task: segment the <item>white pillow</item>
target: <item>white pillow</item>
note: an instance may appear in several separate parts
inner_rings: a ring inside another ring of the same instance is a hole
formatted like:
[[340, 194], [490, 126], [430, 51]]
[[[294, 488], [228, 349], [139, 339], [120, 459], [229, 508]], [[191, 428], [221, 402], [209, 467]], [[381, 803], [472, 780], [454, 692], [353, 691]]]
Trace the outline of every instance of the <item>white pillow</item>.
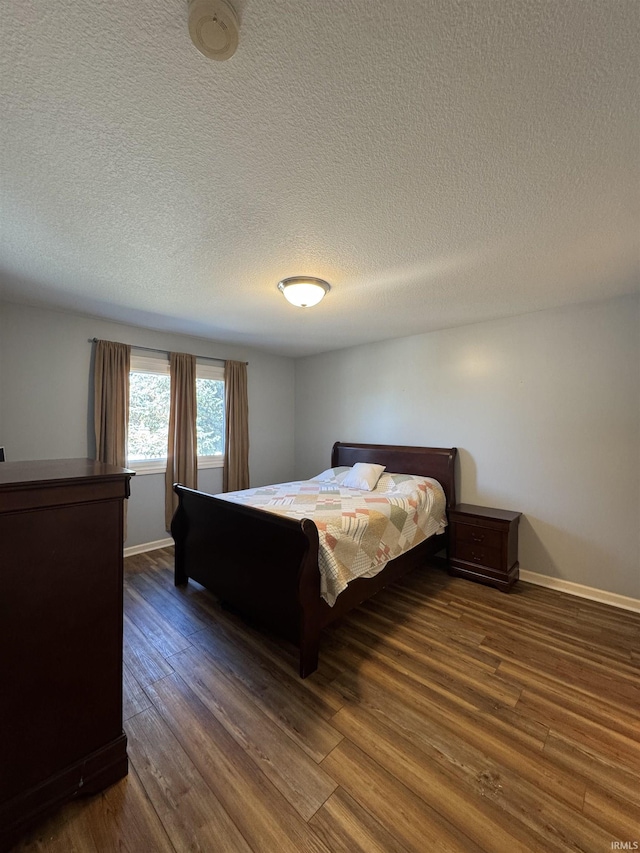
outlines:
[[348, 474], [342, 481], [342, 486], [361, 490], [370, 491], [374, 489], [381, 475], [385, 469], [385, 466], [381, 465], [366, 463], [356, 463]]

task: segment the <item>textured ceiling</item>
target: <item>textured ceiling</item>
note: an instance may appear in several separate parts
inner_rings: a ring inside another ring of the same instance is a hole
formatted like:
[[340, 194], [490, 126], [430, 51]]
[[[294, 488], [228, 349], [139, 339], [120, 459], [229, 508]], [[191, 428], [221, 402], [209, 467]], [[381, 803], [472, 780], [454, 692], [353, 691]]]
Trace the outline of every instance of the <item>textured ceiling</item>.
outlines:
[[[639, 290], [639, 85], [640, 3], [634, 0], [246, 0], [235, 4], [241, 20], [239, 49], [227, 63], [207, 60], [191, 45], [184, 0], [17, 0], [2, 7], [2, 230], [0, 242], [0, 292], [5, 298], [60, 307], [140, 325], [249, 344], [288, 355], [301, 355]], [[333, 290], [316, 309], [292, 308], [275, 289], [279, 279], [298, 273], [327, 278]]]

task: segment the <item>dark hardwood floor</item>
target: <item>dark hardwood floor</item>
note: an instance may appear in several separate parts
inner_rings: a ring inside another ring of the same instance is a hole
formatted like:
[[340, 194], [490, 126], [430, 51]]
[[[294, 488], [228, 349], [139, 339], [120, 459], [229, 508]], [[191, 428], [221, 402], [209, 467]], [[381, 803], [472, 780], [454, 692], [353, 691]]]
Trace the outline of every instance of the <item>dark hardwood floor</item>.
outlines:
[[264, 636], [220, 609], [214, 598], [195, 583], [177, 590], [173, 585], [171, 548], [126, 559], [124, 716], [130, 755], [130, 776], [99, 795], [69, 804], [25, 838], [16, 851], [43, 850], [63, 853], [184, 851], [278, 853], [402, 853], [496, 851], [611, 851], [615, 842], [640, 842], [640, 615], [519, 582], [508, 595], [446, 574], [440, 567], [416, 571], [325, 632], [318, 672], [304, 681], [297, 678], [297, 654], [292, 647]]

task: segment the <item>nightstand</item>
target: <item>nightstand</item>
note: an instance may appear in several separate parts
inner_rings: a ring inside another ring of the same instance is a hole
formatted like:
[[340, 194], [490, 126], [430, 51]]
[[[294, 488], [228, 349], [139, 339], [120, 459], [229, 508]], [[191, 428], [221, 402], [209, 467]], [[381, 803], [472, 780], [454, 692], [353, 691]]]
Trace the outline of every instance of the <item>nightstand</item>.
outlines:
[[450, 537], [450, 554], [449, 569], [450, 573], [507, 590], [515, 583], [519, 576], [518, 549], [518, 526], [521, 513], [467, 504], [459, 504], [449, 511]]

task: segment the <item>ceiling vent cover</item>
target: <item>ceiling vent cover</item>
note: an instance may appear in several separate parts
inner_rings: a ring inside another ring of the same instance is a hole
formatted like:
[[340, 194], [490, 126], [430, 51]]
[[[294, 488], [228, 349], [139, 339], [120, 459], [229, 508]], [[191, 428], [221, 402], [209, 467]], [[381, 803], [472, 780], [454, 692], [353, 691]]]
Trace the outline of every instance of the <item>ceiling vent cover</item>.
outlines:
[[202, 54], [211, 59], [222, 61], [231, 57], [237, 48], [239, 24], [236, 14], [232, 6], [224, 0], [189, 0], [189, 30], [192, 41], [196, 47]]

